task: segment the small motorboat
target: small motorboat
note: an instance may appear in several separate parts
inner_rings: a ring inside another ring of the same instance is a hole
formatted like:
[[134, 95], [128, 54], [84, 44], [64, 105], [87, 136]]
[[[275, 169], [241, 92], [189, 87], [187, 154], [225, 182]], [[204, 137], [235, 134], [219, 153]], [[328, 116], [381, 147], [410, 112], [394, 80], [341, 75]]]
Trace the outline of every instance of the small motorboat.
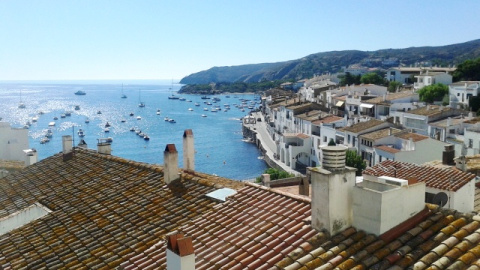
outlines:
[[129, 129], [131, 130], [129, 131], [134, 132], [135, 130], [135, 128], [133, 127]]
[[137, 116], [136, 118], [137, 120], [141, 120], [142, 119], [141, 116]]
[[128, 115], [130, 116], [134, 116], [134, 113], [132, 112]]
[[208, 108], [204, 108], [204, 111], [208, 111]]
[[109, 128], [105, 128], [104, 131], [105, 133], [109, 133], [110, 132]]
[[157, 109], [156, 114], [159, 115], [161, 114], [161, 110], [159, 109]]
[[85, 123], [87, 123], [87, 124], [91, 121], [88, 119], [89, 118], [85, 119]]
[[107, 137], [105, 141], [109, 143], [113, 142], [113, 138], [111, 137]]
[[73, 108], [76, 110], [80, 110], [80, 106], [78, 105], [77, 105]]
[[45, 135], [46, 138], [51, 138], [53, 135], [53, 131], [50, 129], [48, 129]]
[[168, 117], [164, 117], [164, 121], [167, 121], [167, 123], [170, 119]]
[[66, 118], [66, 115], [65, 114], [61, 114], [60, 118], [61, 117], [62, 118]]
[[66, 111], [65, 114], [67, 116], [71, 116], [72, 111], [71, 113], [71, 111]]
[[53, 119], [54, 120], [58, 120], [58, 117], [55, 116]]
[[83, 129], [79, 129], [79, 131], [77, 133], [79, 137], [84, 137], [85, 135], [84, 130]]
[[192, 108], [188, 108], [188, 111], [193, 111], [193, 109]]
[[207, 117], [208, 116], [204, 114], [200, 115], [203, 117]]
[[35, 117], [32, 118], [32, 121], [33, 123], [37, 122], [39, 118], [35, 116]]
[[149, 136], [145, 134], [143, 138], [145, 139], [143, 140], [149, 141], [150, 139], [150, 137]]
[[55, 126], [55, 122], [49, 122], [49, 126]]
[[110, 127], [111, 126], [109, 122], [106, 122], [105, 127], [106, 128]]
[[51, 140], [49, 138], [45, 137], [41, 139], [40, 143], [43, 144], [47, 143]]
[[121, 122], [124, 123], [127, 121], [124, 119], [122, 119]]
[[98, 112], [97, 110], [97, 114], [101, 114], [103, 113], [99, 110]]
[[173, 119], [169, 119], [169, 121], [167, 122], [171, 123], [175, 123], [177, 122]]
[[200, 106], [200, 104], [199, 103], [195, 103], [195, 106]]
[[86, 95], [86, 92], [85, 92], [81, 90], [77, 90], [79, 91], [75, 92], [75, 95]]

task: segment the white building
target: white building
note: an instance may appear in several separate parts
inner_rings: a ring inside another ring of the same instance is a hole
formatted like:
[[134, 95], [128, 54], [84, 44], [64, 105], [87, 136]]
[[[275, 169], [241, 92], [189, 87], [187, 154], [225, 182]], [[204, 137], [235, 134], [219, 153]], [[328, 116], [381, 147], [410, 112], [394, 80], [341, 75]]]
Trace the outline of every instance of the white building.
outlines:
[[460, 81], [462, 82], [457, 82], [449, 85], [450, 102], [450, 106], [457, 108], [458, 103], [468, 107], [470, 98], [474, 96], [479, 96], [480, 81]]
[[398, 111], [394, 113], [390, 112], [390, 115], [395, 118], [395, 122], [401, 124], [406, 128], [414, 130], [416, 134], [417, 133], [429, 136], [429, 130], [430, 132], [429, 123], [434, 122], [439, 120], [462, 115], [462, 114], [467, 116], [468, 112], [447, 107], [434, 105], [427, 105], [427, 106], [415, 109], [405, 112], [398, 112]]
[[395, 133], [394, 131], [391, 135], [376, 139], [373, 146], [373, 157], [372, 165], [375, 165], [386, 160], [390, 160], [402, 162], [408, 162], [420, 164], [434, 160], [439, 160], [442, 156], [446, 143], [419, 134], [403, 131]]
[[12, 128], [9, 123], [5, 122], [0, 122], [0, 159], [4, 160], [25, 162], [25, 165], [29, 165], [35, 163], [37, 160], [37, 155], [36, 151], [29, 149], [28, 133], [28, 129], [18, 128]]
[[424, 73], [423, 71], [420, 75], [413, 76], [417, 80], [414, 84], [414, 90], [418, 90], [424, 87], [439, 83], [446, 85], [448, 85], [452, 83], [452, 75], [449, 74], [445, 72], [429, 72], [427, 69]]
[[362, 173], [365, 180], [377, 181], [380, 176], [389, 176], [419, 182], [425, 182], [426, 186], [425, 195], [425, 202], [438, 204], [447, 208], [453, 209], [466, 213], [474, 210], [475, 184], [475, 174], [467, 173], [454, 169], [437, 168], [432, 166], [423, 166], [408, 162], [401, 162], [388, 160], [367, 169]]
[[394, 81], [399, 82], [403, 84], [410, 84], [414, 83], [414, 77], [421, 74], [423, 72], [438, 72], [451, 73], [456, 70], [456, 68], [436, 67], [396, 67], [388, 70], [387, 69], [386, 78], [389, 81]]

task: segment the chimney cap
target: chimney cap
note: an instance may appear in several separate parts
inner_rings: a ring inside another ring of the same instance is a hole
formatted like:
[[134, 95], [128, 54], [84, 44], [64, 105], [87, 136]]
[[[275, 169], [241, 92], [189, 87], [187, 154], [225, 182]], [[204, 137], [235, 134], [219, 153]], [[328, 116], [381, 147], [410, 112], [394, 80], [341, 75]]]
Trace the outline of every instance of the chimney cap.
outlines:
[[193, 136], [193, 132], [192, 129], [186, 129], [184, 132], [183, 137], [192, 136]]
[[167, 144], [165, 150], [165, 152], [176, 153], [177, 153], [176, 146], [175, 148], [175, 144]]
[[181, 233], [177, 234], [168, 235], [167, 238], [167, 248], [181, 256], [181, 257], [189, 255], [194, 253], [194, 250], [193, 246], [192, 237], [186, 237]]

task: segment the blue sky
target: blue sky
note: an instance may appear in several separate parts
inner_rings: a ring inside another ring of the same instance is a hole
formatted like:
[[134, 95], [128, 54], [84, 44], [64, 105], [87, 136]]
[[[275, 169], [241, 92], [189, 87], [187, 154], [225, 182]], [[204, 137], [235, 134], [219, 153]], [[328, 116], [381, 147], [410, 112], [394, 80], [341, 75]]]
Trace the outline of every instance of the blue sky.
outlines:
[[144, 79], [179, 79], [190, 74], [216, 66], [225, 66], [293, 60], [318, 52], [353, 49], [366, 50], [420, 46], [437, 46], [464, 42], [480, 38], [480, 21], [476, 15], [480, 9], [480, 1], [409, 1], [323, 1], [279, 0], [273, 1], [221, 0], [184, 1], [138, 0], [0, 0], [0, 80], [15, 80]]

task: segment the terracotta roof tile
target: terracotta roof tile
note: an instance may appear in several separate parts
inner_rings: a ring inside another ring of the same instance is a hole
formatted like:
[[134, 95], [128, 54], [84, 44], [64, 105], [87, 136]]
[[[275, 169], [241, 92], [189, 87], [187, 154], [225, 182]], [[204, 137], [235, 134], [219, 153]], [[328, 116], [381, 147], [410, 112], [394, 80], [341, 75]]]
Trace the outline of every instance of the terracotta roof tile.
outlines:
[[379, 120], [375, 119], [371, 119], [371, 120], [364, 122], [362, 122], [355, 124], [354, 125], [342, 128], [340, 130], [346, 131], [354, 133], [358, 133], [364, 130], [366, 130], [383, 124], [386, 122]]
[[431, 187], [446, 190], [456, 191], [475, 178], [475, 175], [456, 170], [445, 169], [428, 166], [424, 166], [403, 162], [387, 160], [367, 169], [363, 171], [363, 174], [377, 176], [386, 176], [397, 177], [403, 179], [409, 179], [413, 178], [419, 181], [425, 182], [427, 187]]

